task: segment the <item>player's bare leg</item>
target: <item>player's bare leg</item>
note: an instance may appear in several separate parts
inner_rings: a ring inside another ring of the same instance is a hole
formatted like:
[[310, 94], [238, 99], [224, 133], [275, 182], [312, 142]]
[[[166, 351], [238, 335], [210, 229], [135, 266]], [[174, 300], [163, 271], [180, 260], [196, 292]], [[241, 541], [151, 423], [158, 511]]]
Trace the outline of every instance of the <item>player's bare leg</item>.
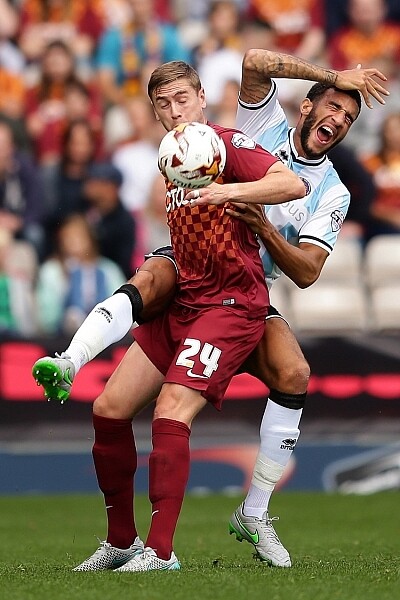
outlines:
[[104, 496], [108, 527], [107, 538], [91, 556], [76, 567], [74, 571], [92, 571], [118, 568], [143, 551], [144, 546], [137, 532], [133, 510], [134, 477], [137, 466], [136, 446], [132, 426], [132, 418], [153, 400], [159, 392], [163, 381], [163, 376], [149, 360], [138, 345], [134, 342], [127, 352], [121, 362], [108, 381], [102, 393], [95, 401], [93, 407], [93, 422], [95, 434], [93, 449], [93, 458], [99, 487]]
[[97, 304], [74, 335], [67, 349], [54, 357], [44, 357], [35, 362], [31, 372], [38, 384], [43, 386], [46, 398], [59, 400], [63, 402], [69, 398], [74, 377], [82, 367], [110, 345], [121, 340], [138, 321], [148, 320], [163, 311], [170, 302], [175, 292], [176, 270], [173, 262], [165, 255], [157, 255], [156, 252], [143, 263], [135, 275], [112, 296]]
[[231, 533], [235, 533], [238, 540], [245, 539], [254, 545], [259, 557], [273, 566], [291, 567], [290, 555], [280, 542], [273, 527], [272, 520], [268, 514], [269, 503], [273, 490], [280, 479], [291, 456], [299, 435], [299, 425], [305, 400], [310, 370], [296, 339], [286, 322], [278, 317], [272, 317], [266, 320], [264, 336], [255, 350], [243, 366], [243, 370], [257, 377], [271, 390], [260, 428], [260, 448], [254, 469], [252, 481], [245, 501], [232, 515], [229, 526]]

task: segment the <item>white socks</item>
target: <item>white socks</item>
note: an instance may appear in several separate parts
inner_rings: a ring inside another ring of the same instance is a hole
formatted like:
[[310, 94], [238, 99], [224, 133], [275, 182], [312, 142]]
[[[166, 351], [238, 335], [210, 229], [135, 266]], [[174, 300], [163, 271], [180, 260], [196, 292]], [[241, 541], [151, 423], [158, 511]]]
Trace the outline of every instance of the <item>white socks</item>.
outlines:
[[290, 409], [281, 406], [269, 399], [265, 410], [260, 429], [260, 448], [253, 474], [253, 478], [244, 505], [244, 515], [261, 518], [268, 509], [269, 501], [276, 484], [280, 479], [294, 449], [300, 433], [299, 425], [303, 409]]
[[86, 318], [73, 337], [69, 346], [64, 352], [69, 356], [75, 367], [76, 373], [88, 362], [110, 345], [122, 339], [133, 326], [132, 315], [132, 306], [128, 296], [122, 293], [118, 293], [97, 304]]

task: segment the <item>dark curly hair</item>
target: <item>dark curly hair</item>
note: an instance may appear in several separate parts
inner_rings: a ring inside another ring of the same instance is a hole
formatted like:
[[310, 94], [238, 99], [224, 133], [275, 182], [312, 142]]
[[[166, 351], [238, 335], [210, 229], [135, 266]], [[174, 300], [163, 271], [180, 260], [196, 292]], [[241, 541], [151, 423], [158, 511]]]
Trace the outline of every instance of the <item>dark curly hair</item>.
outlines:
[[357, 104], [359, 113], [361, 109], [361, 93], [357, 90], [343, 90], [336, 87], [335, 85], [331, 84], [315, 83], [308, 92], [306, 96], [310, 101], [319, 101], [323, 96], [329, 89], [333, 89], [344, 94], [345, 94], [354, 99]]

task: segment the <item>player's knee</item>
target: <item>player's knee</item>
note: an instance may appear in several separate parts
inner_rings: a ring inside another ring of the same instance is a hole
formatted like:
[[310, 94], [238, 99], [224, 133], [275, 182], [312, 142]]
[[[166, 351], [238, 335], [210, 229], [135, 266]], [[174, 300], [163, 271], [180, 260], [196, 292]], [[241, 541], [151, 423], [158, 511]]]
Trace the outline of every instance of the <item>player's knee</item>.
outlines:
[[106, 418], [115, 419], [125, 419], [133, 417], [130, 413], [128, 414], [125, 409], [117, 399], [113, 399], [112, 395], [103, 392], [95, 399], [93, 406], [93, 413], [98, 416]]
[[279, 370], [276, 374], [274, 384], [272, 387], [277, 389], [284, 390], [291, 394], [300, 394], [305, 392], [308, 386], [310, 375], [310, 368], [307, 362], [305, 361], [297, 361], [293, 364], [289, 364]]
[[111, 413], [113, 412], [107, 398], [103, 392], [95, 400], [93, 404], [93, 412], [95, 415], [107, 418], [111, 418]]
[[184, 405], [180, 398], [179, 398], [173, 394], [164, 395], [164, 397], [161, 393], [158, 399], [154, 410], [153, 419], [165, 418], [174, 420], [179, 421], [185, 421], [184, 412]]
[[[195, 417], [202, 409], [207, 402], [199, 391], [189, 389], [179, 385], [173, 384], [164, 384], [162, 391], [157, 400], [153, 416], [154, 420], [160, 418], [170, 419], [184, 423], [189, 427], [191, 427], [192, 422]], [[183, 388], [184, 392], [182, 393]]]
[[156, 279], [156, 275], [152, 269], [144, 268], [148, 265], [145, 262], [145, 265], [142, 265], [135, 275], [129, 281], [129, 283], [135, 286], [138, 290], [142, 298], [144, 298], [147, 300], [153, 295], [152, 292], [154, 288]]
[[154, 256], [149, 258], [140, 268], [130, 282], [136, 286], [140, 293], [145, 307], [151, 302], [153, 302], [159, 298], [163, 298], [174, 293], [176, 281], [176, 271], [174, 263], [164, 258]]

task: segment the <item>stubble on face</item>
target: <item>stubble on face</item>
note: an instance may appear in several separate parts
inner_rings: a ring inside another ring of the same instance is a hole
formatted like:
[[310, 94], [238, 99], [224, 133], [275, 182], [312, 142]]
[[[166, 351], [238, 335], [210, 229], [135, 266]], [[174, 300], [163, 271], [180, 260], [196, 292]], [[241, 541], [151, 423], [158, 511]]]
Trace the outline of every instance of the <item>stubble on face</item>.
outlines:
[[317, 118], [316, 109], [317, 108], [313, 107], [310, 112], [307, 116], [304, 121], [301, 129], [300, 136], [301, 145], [305, 154], [308, 159], [315, 160], [321, 158], [342, 141], [343, 137], [336, 138], [336, 140], [328, 145], [326, 149], [319, 152], [315, 152], [312, 148], [310, 142], [311, 132], [313, 128], [317, 122]]

